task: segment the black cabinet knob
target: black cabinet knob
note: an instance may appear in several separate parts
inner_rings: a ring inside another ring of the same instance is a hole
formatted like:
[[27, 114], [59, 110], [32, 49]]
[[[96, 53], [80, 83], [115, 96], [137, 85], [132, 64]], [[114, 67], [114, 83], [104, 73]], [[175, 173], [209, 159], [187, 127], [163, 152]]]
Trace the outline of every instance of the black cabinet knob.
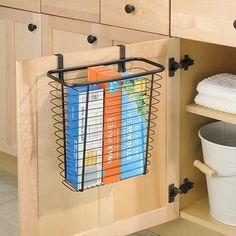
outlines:
[[233, 23], [235, 30], [236, 28], [236, 19]]
[[97, 40], [96, 36], [92, 35], [89, 35], [87, 38], [88, 43], [92, 44], [96, 42]]
[[127, 4], [125, 7], [125, 12], [128, 14], [130, 14], [135, 11], [135, 7], [133, 5]]
[[31, 24], [28, 25], [28, 30], [31, 32], [35, 31], [37, 28], [37, 26], [31, 23]]

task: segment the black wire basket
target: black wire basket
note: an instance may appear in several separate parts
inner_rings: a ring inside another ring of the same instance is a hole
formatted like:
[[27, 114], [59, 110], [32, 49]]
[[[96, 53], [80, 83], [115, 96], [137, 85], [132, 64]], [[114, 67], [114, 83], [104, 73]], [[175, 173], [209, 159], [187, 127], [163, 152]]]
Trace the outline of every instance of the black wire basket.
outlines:
[[[71, 190], [80, 192], [90, 188], [123, 180], [140, 175], [144, 175], [148, 173], [148, 167], [150, 163], [152, 144], [154, 140], [153, 136], [155, 132], [160, 91], [161, 86], [160, 81], [163, 78], [158, 74], [163, 71], [164, 67], [157, 63], [144, 58], [125, 58], [117, 60], [89, 65], [67, 68], [63, 68], [63, 55], [58, 55], [58, 69], [49, 71], [48, 76], [53, 80], [48, 84], [53, 88], [50, 92], [52, 98], [51, 100], [57, 147], [59, 163], [60, 173], [63, 178], [62, 183]], [[88, 76], [92, 68], [107, 67], [100, 74], [101, 76], [108, 75], [108, 79], [92, 78]], [[110, 78], [113, 74], [118, 76]], [[133, 65], [138, 63], [138, 67]], [[152, 69], [142, 69], [147, 67]], [[126, 69], [129, 64], [130, 68]]]

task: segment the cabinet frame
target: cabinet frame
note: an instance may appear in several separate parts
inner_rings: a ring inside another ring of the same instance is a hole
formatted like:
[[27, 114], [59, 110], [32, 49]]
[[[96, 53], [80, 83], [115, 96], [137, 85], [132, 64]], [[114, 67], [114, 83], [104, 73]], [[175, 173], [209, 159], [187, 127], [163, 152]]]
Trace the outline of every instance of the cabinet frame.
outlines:
[[[5, 73], [8, 78], [3, 78], [1, 86], [4, 87], [7, 94], [6, 98], [6, 102], [7, 108], [1, 112], [5, 112], [6, 119], [0, 121], [6, 123], [5, 126], [7, 130], [6, 134], [4, 139], [0, 140], [0, 150], [9, 154], [13, 156], [17, 156], [16, 123], [16, 90], [15, 61], [16, 59], [20, 60], [27, 59], [30, 52], [34, 56], [41, 56], [41, 19], [39, 14], [35, 13], [18, 10], [4, 7], [0, 7], [0, 20], [3, 20], [5, 24], [5, 57], [3, 60], [5, 63]], [[36, 32], [28, 32], [27, 27], [30, 22], [36, 24], [38, 28]], [[25, 37], [25, 43], [27, 40], [28, 51], [22, 49], [22, 45], [20, 41], [24, 39]], [[4, 105], [4, 100], [1, 100], [2, 104], [0, 105]], [[24, 35], [26, 31], [28, 35]], [[22, 26], [25, 25], [25, 28]]]

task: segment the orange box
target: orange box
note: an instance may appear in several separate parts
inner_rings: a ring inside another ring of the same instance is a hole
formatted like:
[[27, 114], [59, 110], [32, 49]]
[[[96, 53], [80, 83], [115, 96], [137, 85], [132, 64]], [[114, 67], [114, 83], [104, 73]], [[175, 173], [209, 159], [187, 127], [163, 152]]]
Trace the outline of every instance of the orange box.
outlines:
[[96, 66], [94, 67], [89, 67], [88, 70], [88, 81], [96, 81], [97, 79], [98, 72], [100, 72], [110, 70], [108, 67], [104, 66]]
[[[99, 85], [103, 88], [105, 92], [104, 111], [104, 134], [103, 141], [104, 139], [103, 148], [103, 174], [102, 181], [104, 184], [113, 182], [120, 181], [121, 145], [121, 114], [122, 98], [121, 100], [122, 92], [121, 84], [120, 80], [115, 82], [111, 82], [100, 84]], [[98, 80], [103, 80], [121, 77], [121, 74], [113, 70], [103, 71], [97, 72], [97, 77], [93, 74], [89, 76], [89, 82], [95, 79]]]

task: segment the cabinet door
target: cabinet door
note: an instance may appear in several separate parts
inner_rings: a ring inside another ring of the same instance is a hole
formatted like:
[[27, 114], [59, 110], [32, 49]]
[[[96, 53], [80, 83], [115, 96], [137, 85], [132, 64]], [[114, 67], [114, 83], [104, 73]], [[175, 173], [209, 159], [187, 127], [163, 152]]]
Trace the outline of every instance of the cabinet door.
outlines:
[[14, 8], [18, 8], [20, 9], [32, 11], [36, 12], [40, 12], [40, 0], [19, 0], [21, 1], [17, 0], [0, 0], [0, 5]]
[[[68, 19], [64, 18], [45, 15], [42, 15], [42, 20], [43, 24], [42, 33], [43, 35], [42, 39], [43, 43], [42, 44], [43, 56], [50, 55], [57, 53], [67, 53], [79, 51], [84, 51], [89, 50], [116, 45], [120, 43], [128, 43], [141, 42], [150, 40], [164, 38], [168, 37], [150, 33], [146, 33], [133, 30], [124, 29], [116, 27], [103, 25], [81, 21]], [[94, 36], [95, 41], [88, 43], [88, 36]]]
[[[16, 155], [16, 96], [15, 63], [16, 60], [23, 60], [42, 55], [41, 54], [40, 43], [40, 20], [39, 15], [32, 13], [0, 7], [0, 56], [0, 72], [1, 76], [0, 79], [1, 83], [0, 90], [0, 107], [1, 111], [0, 116], [0, 150], [12, 155]], [[27, 25], [32, 23], [37, 25], [37, 30], [30, 32]]]
[[41, 1], [42, 7], [42, 12], [45, 13], [55, 15], [62, 16], [70, 18], [79, 19], [94, 22], [99, 22], [100, 13], [99, 4], [99, 0], [90, 0], [86, 1], [82, 0], [66, 0], [68, 1], [60, 0], [43, 0]]
[[[162, 72], [163, 79], [159, 81], [161, 84], [158, 108], [159, 109], [158, 118], [154, 140], [151, 163], [148, 174], [116, 183], [78, 193], [70, 191], [62, 184], [59, 172], [54, 132], [51, 109], [50, 97], [49, 93], [51, 88], [48, 84], [50, 80], [46, 75], [48, 70], [58, 67], [56, 56], [50, 56], [23, 62], [18, 64], [17, 94], [18, 116], [18, 128], [19, 156], [25, 161], [20, 161], [18, 174], [21, 187], [20, 192], [20, 203], [19, 210], [22, 217], [20, 229], [23, 236], [43, 235], [55, 235], [62, 236], [77, 235], [122, 236], [177, 218], [179, 214], [179, 202], [178, 197], [174, 203], [168, 203], [168, 184], [178, 185], [179, 179], [179, 71], [174, 78], [168, 79], [168, 70]], [[179, 39], [163, 39], [146, 42], [135, 43], [126, 45], [126, 57], [145, 57], [159, 62], [167, 66], [169, 57], [174, 57], [179, 61]], [[74, 66], [118, 59], [120, 52], [118, 46], [110, 47], [75, 53], [64, 54], [64, 61], [66, 66]], [[24, 132], [24, 138], [20, 134]]]

